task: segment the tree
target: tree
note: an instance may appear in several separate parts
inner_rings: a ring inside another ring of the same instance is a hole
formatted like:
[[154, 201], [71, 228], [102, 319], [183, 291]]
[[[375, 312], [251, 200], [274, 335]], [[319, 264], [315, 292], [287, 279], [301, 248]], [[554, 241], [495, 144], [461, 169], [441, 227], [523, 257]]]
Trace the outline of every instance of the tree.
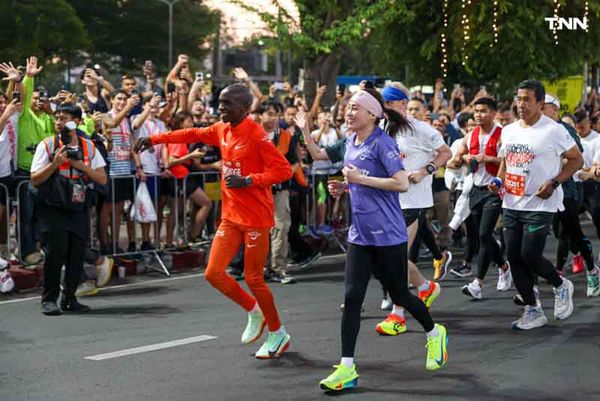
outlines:
[[68, 58], [78, 50], [89, 48], [91, 44], [83, 23], [78, 17], [72, 6], [65, 0], [36, 0], [22, 1], [0, 0], [0, 48], [0, 59], [17, 63], [24, 63], [27, 56], [35, 55], [43, 59], [55, 57], [62, 59]]
[[[168, 66], [168, 6], [157, 0], [96, 0], [92, 2], [85, 0], [69, 0], [88, 30], [92, 43], [92, 55], [107, 60], [117, 56], [120, 67], [127, 69], [138, 68], [147, 59], [152, 59], [164, 72], [173, 66]], [[219, 14], [211, 10], [194, 0], [182, 0], [174, 6], [174, 22], [173, 41], [175, 58], [178, 53], [187, 53], [192, 59], [200, 60], [209, 52], [208, 48], [202, 46], [219, 27]]]
[[[441, 34], [445, 33], [447, 38], [448, 70], [447, 84], [458, 82], [474, 85], [487, 84], [494, 87], [497, 93], [512, 94], [514, 86], [524, 78], [553, 79], [582, 72], [584, 62], [597, 63], [600, 57], [596, 50], [600, 44], [600, 30], [597, 24], [589, 23], [589, 32], [561, 30], [558, 34], [558, 46], [554, 42], [553, 32], [549, 29], [544, 17], [553, 15], [554, 3], [550, 1], [542, 2], [538, 0], [503, 0], [498, 2], [498, 43], [493, 44], [493, 1], [473, 2], [466, 8], [466, 14], [469, 19], [469, 39], [463, 49], [463, 41], [462, 4], [458, 1], [448, 1], [448, 30], [443, 27], [443, 1], [405, 0], [403, 6], [411, 11], [402, 23], [387, 22], [375, 29], [360, 49], [360, 58], [374, 61], [367, 68], [374, 73], [401, 78], [411, 84], [432, 83], [436, 77], [442, 76], [440, 46]], [[584, 12], [584, 1], [562, 2], [561, 16], [583, 17]], [[590, 1], [588, 20], [593, 21], [600, 17], [600, 3]]]
[[295, 18], [276, 0], [271, 1], [278, 10], [277, 15], [262, 11], [239, 0], [231, 1], [249, 11], [256, 13], [266, 24], [269, 30], [275, 35], [273, 39], [282, 50], [290, 48], [296, 53], [305, 56], [305, 93], [310, 103], [314, 97], [317, 82], [328, 87], [324, 102], [331, 105], [335, 97], [335, 80], [340, 67], [340, 57], [345, 48], [351, 46], [364, 39], [374, 29], [388, 21], [397, 20], [411, 13], [401, 1], [387, 0], [299, 0], [295, 2], [300, 16]]

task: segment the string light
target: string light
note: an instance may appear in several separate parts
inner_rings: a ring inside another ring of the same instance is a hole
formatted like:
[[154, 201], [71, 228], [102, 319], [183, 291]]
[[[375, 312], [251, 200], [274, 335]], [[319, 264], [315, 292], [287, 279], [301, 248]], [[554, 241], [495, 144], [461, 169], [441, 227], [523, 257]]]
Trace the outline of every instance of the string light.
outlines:
[[585, 29], [586, 33], [589, 33], [589, 22], [588, 18], [589, 14], [588, 0], [585, 1], [584, 20], [586, 24], [586, 28]]
[[[554, 0], [555, 7], [554, 10], [554, 16], [555, 20], [553, 21], [558, 21], [560, 5], [559, 0]], [[557, 23], [555, 22], [553, 25], [553, 33], [555, 45], [558, 45], [558, 34]]]
[[494, 0], [493, 5], [493, 19], [492, 23], [493, 33], [493, 39], [491, 43], [490, 42], [490, 47], [494, 47], [494, 45], [498, 43], [498, 31], [499, 33], [498, 24], [498, 0]]
[[461, 0], [461, 7], [463, 11], [461, 22], [461, 24], [463, 27], [463, 39], [462, 52], [463, 58], [462, 65], [466, 67], [466, 63], [468, 60], [468, 56], [466, 53], [466, 47], [468, 42], [470, 38], [470, 30], [469, 19], [467, 14], [468, 8], [466, 7], [471, 5], [471, 0]]
[[441, 44], [442, 62], [440, 66], [442, 70], [444, 80], [447, 76], [448, 68], [448, 63], [446, 43], [447, 39], [446, 34], [448, 26], [448, 0], [444, 0], [443, 6], [443, 10], [444, 26], [441, 35]]

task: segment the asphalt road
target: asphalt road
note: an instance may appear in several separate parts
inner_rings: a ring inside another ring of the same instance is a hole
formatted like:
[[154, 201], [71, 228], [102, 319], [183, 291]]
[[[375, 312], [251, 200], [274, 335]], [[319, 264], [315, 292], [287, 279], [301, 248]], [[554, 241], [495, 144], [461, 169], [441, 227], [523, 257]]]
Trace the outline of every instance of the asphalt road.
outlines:
[[[325, 257], [309, 270], [299, 273], [297, 285], [271, 285], [285, 325], [292, 338], [291, 348], [279, 360], [259, 361], [252, 356], [261, 343], [246, 346], [240, 345], [240, 337], [246, 318], [242, 311], [211, 288], [198, 271], [165, 279], [158, 275], [149, 275], [124, 285], [105, 289], [97, 296], [81, 299], [93, 308], [92, 314], [47, 317], [40, 314], [38, 298], [0, 298], [0, 400], [4, 401], [213, 400], [308, 400], [329, 399], [318, 387], [318, 382], [332, 371], [331, 365], [339, 361], [340, 305], [343, 293], [343, 257]], [[379, 337], [373, 328], [386, 314], [379, 310], [380, 286], [372, 280], [367, 296], [356, 357], [360, 377], [358, 389], [338, 395], [349, 400], [600, 400], [600, 298], [585, 299], [585, 275], [574, 276], [576, 306], [574, 315], [565, 322], [552, 320], [552, 290], [546, 283], [541, 286], [543, 303], [550, 322], [547, 327], [529, 332], [513, 332], [508, 328], [521, 312], [511, 301], [514, 292], [498, 293], [495, 289], [496, 273], [492, 271], [484, 301], [473, 302], [462, 296], [459, 287], [466, 281], [450, 278], [442, 282], [443, 292], [432, 308], [433, 319], [446, 325], [449, 333], [449, 361], [446, 367], [434, 373], [425, 371], [425, 337], [414, 319], [408, 318], [409, 331], [397, 337]], [[158, 344], [157, 349], [176, 339], [191, 343], [127, 355], [104, 355], [108, 353]], [[431, 277], [431, 267], [425, 267], [423, 272]], [[555, 242], [551, 240], [548, 247], [550, 254]]]

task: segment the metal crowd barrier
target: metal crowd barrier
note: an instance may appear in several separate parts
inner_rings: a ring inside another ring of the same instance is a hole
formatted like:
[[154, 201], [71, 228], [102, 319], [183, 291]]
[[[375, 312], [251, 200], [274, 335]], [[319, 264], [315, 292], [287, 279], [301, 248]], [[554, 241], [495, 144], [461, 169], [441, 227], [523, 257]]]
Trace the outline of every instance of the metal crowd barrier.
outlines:
[[9, 189], [5, 184], [0, 183], [0, 187], [4, 189], [5, 193], [5, 207], [4, 218], [6, 222], [6, 233], [7, 255], [7, 260], [11, 259], [10, 258], [11, 252], [11, 240], [10, 225], [11, 207]]
[[[135, 175], [109, 177], [111, 191], [107, 195], [111, 202], [111, 229], [109, 241], [112, 245], [113, 252], [108, 257], [130, 256], [136, 254], [149, 254], [157, 259], [160, 265], [160, 271], [167, 275], [171, 274], [159, 255], [161, 234], [158, 230], [159, 224], [158, 219], [153, 223], [155, 231], [152, 239], [155, 249], [151, 250], [131, 252], [117, 252], [122, 227], [115, 227], [116, 208], [115, 203], [116, 196], [114, 183], [118, 180], [130, 180], [132, 187], [132, 206], [135, 201], [135, 197], [137, 190], [138, 180]], [[180, 185], [174, 177], [168, 178], [173, 181], [176, 195], [183, 197], [183, 223], [180, 227], [178, 201], [174, 202], [174, 210], [170, 211], [175, 214], [174, 238], [178, 238], [176, 234], [183, 227], [183, 237], [187, 244], [188, 238], [189, 198], [187, 194], [188, 178], [198, 176], [219, 178], [214, 182], [203, 182], [201, 188], [213, 202], [213, 211], [217, 203], [221, 201], [221, 187], [220, 172], [206, 171], [208, 172], [191, 172], [183, 180], [181, 188], [184, 192], [180, 195]], [[318, 195], [315, 183], [315, 175], [311, 174], [308, 178], [310, 189], [304, 191], [306, 212], [302, 224], [316, 228]], [[346, 237], [350, 221], [349, 214], [349, 197], [345, 195], [342, 226], [335, 226], [333, 234], [323, 237], [328, 241], [334, 243], [342, 252], [346, 252]], [[30, 179], [25, 179], [16, 186], [16, 202], [13, 209], [16, 214], [16, 225], [15, 229], [17, 245], [17, 256], [22, 259], [20, 243], [23, 229], [21, 219], [22, 200], [21, 195], [22, 187], [30, 183]], [[11, 212], [10, 203], [11, 199], [8, 189], [5, 185], [0, 184], [6, 190], [7, 206], [6, 214], [7, 244], [9, 255], [12, 250], [10, 238], [11, 228]], [[332, 221], [334, 199], [328, 196], [327, 215], [327, 220]], [[154, 205], [158, 215], [158, 208], [162, 194], [160, 190], [152, 193]], [[90, 244], [95, 249], [99, 239], [93, 237], [99, 227], [92, 227], [92, 236]], [[338, 174], [327, 175], [327, 179], [344, 179]], [[159, 175], [146, 175], [146, 177], [158, 177], [158, 182], [166, 180]], [[129, 220], [129, 210], [124, 210], [127, 215], [125, 221]], [[138, 231], [136, 226], [136, 245], [138, 242]], [[177, 249], [177, 248], [162, 249], [168, 251]], [[161, 226], [166, 225], [163, 221]], [[96, 221], [97, 226], [100, 221]]]

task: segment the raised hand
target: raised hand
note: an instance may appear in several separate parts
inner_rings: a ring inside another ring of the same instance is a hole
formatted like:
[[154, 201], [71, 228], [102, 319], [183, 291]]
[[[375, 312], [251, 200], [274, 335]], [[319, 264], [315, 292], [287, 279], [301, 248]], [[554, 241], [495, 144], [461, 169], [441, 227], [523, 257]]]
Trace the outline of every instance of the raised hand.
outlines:
[[10, 63], [0, 63], [0, 72], [5, 73], [6, 77], [1, 80], [5, 81], [10, 81], [19, 82], [21, 79], [21, 74], [17, 68], [11, 63], [13, 62], [8, 62]]
[[180, 54], [179, 56], [178, 54], [178, 59], [177, 63], [180, 65], [184, 65], [189, 63], [189, 56], [188, 56], [184, 54]]
[[249, 76], [246, 71], [243, 68], [239, 67], [235, 67], [233, 71], [235, 78], [241, 81], [246, 82], [249, 80]]
[[33, 56], [31, 56], [31, 57], [27, 59], [26, 74], [27, 76], [32, 77], [36, 76], [37, 75], [42, 71], [43, 67], [39, 66], [38, 65], [38, 61], [37, 57]]
[[304, 130], [307, 126], [307, 121], [306, 114], [304, 110], [299, 110], [294, 119], [296, 126], [302, 130]]
[[318, 96], [322, 96], [326, 93], [327, 89], [327, 86], [325, 85], [321, 85], [323, 86], [318, 86], [317, 90], [316, 92]]

